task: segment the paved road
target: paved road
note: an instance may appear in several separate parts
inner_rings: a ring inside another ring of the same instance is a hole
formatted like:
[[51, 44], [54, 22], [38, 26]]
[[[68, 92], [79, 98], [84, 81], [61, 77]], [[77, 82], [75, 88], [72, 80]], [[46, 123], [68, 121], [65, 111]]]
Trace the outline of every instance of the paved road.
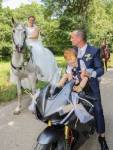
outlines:
[[[13, 111], [16, 106], [16, 101], [14, 101], [4, 106], [0, 106], [0, 150], [33, 150], [34, 144], [35, 146], [36, 139], [39, 133], [45, 128], [45, 124], [41, 123], [40, 121], [36, 120], [35, 116], [30, 113], [27, 108], [30, 102], [30, 98], [28, 96], [24, 96], [23, 99], [23, 103], [24, 107], [22, 112], [19, 116], [15, 116], [13, 115]], [[108, 145], [109, 143], [110, 150], [113, 150], [113, 71], [108, 71], [105, 75], [102, 81], [101, 86], [102, 95], [102, 99], [104, 110], [105, 117], [106, 121], [106, 136], [108, 140]], [[97, 135], [95, 134], [88, 140], [85, 143], [80, 149], [81, 150], [100, 150], [99, 147], [97, 140]]]

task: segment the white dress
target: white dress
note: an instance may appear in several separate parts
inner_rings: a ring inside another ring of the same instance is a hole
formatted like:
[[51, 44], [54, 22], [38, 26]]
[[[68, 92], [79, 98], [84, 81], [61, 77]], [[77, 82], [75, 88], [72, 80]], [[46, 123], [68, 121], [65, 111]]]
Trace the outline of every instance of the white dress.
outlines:
[[35, 26], [31, 27], [26, 27], [27, 33], [26, 45], [31, 48], [29, 49], [31, 50], [33, 63], [39, 67], [41, 71], [42, 76], [39, 76], [38, 74], [38, 79], [44, 81], [51, 81], [55, 73], [58, 69], [58, 67], [54, 56], [51, 51], [44, 47], [41, 41], [40, 37], [37, 39], [31, 39], [28, 37], [32, 36], [33, 31], [34, 33], [35, 27]]
[[[61, 71], [61, 70], [62, 69], [58, 68], [57, 63], [54, 56], [50, 50], [44, 47], [40, 39], [41, 38], [35, 39], [31, 39], [28, 37], [32, 36], [33, 31], [34, 33], [35, 27], [35, 26], [31, 27], [26, 27], [27, 34], [26, 43], [27, 47], [30, 48], [32, 55], [32, 60], [34, 64], [35, 67], [36, 65], [36, 69], [35, 71], [37, 74], [37, 79], [41, 81], [49, 82], [52, 86], [53, 87], [55, 87], [53, 86], [57, 84], [60, 79]], [[26, 89], [31, 89], [31, 85], [29, 81], [28, 77], [23, 77], [21, 80], [21, 85], [24, 89], [28, 88]], [[11, 74], [10, 79], [11, 83], [16, 84], [17, 82], [17, 78], [14, 73], [13, 74], [11, 70]]]

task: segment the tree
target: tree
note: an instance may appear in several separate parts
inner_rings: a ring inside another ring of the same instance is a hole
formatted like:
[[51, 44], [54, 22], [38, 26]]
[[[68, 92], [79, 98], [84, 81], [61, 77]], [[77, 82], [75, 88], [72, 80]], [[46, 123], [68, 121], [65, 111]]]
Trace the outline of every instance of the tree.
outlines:
[[[57, 25], [52, 32], [48, 32], [51, 34], [52, 40], [50, 37], [46, 43], [50, 43], [53, 44], [50, 46], [54, 48], [52, 49], [56, 49], [61, 54], [65, 48], [71, 47], [70, 36], [70, 34], [69, 34], [72, 30], [81, 28], [87, 30], [86, 26], [87, 20], [87, 14], [89, 7], [90, 4], [92, 0], [56, 0], [43, 0], [46, 9], [45, 10], [45, 16], [46, 20], [55, 22], [57, 19]], [[54, 39], [54, 42], [50, 42]]]
[[0, 12], [0, 56], [4, 57], [2, 58], [7, 58], [7, 55], [8, 57], [11, 53], [11, 42], [12, 44], [11, 39], [11, 26], [10, 19], [11, 21], [12, 11], [9, 9], [4, 9], [4, 11], [1, 7]]
[[12, 49], [12, 33], [11, 18], [13, 17], [19, 22], [23, 22], [27, 21], [28, 16], [32, 15], [36, 16], [36, 21], [38, 22], [36, 22], [39, 27], [43, 27], [44, 22], [44, 18], [43, 11], [44, 7], [35, 3], [31, 4], [33, 5], [26, 5], [14, 10], [10, 10], [9, 8], [5, 8], [5, 9], [0, 8], [0, 57], [4, 58], [2, 59], [8, 59], [6, 58], [10, 57]]
[[70, 36], [70, 32], [76, 29], [82, 29], [86, 30], [88, 34], [88, 38], [91, 43], [96, 45], [99, 46], [102, 39], [106, 39], [112, 49], [113, 37], [113, 28], [112, 30], [113, 24], [113, 1], [109, 0], [43, 0], [44, 4], [45, 5], [36, 4], [38, 3], [33, 3], [30, 5], [24, 5], [19, 8], [14, 10], [12, 10], [8, 9], [10, 8], [2, 9], [0, 4], [0, 56], [5, 57], [10, 56], [12, 48], [12, 35], [11, 18], [13, 17], [19, 21], [20, 22], [26, 22], [28, 17], [28, 16], [33, 15], [36, 17], [36, 23], [38, 26], [41, 32], [43, 42], [45, 46], [45, 47], [49, 47], [54, 53], [58, 55], [58, 54], [61, 55], [66, 48], [71, 47]]
[[[100, 0], [93, 0], [93, 6], [95, 7], [90, 7], [88, 18], [87, 24], [88, 26], [88, 30], [90, 42], [97, 45], [98, 46], [100, 46], [100, 42], [104, 39], [107, 39], [109, 43], [110, 41], [109, 37], [110, 38], [111, 38], [113, 33], [113, 28], [112, 30], [113, 22], [111, 18], [113, 17], [109, 14], [108, 7], [106, 6], [108, 3], [106, 1], [104, 2]], [[113, 3], [111, 5], [113, 8]], [[110, 11], [111, 13], [111, 10]]]

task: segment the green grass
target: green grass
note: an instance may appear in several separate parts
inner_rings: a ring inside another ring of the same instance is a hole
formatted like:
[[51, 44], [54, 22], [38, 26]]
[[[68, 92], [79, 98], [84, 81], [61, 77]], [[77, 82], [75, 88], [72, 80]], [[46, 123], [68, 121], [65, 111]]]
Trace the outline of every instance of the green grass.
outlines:
[[63, 56], [57, 56], [56, 58], [58, 65], [62, 68], [64, 68], [66, 65], [66, 63]]
[[[16, 86], [11, 84], [10, 81], [10, 63], [8, 62], [0, 61], [0, 103], [10, 101], [16, 97]], [[58, 63], [59, 66], [63, 68], [64, 68], [65, 64], [64, 58], [62, 57], [56, 57], [56, 59]], [[42, 88], [48, 83], [46, 83], [39, 81], [37, 85], [37, 88]]]
[[[1, 60], [0, 65], [0, 103], [3, 102], [5, 102], [10, 101], [16, 97], [16, 86], [11, 84], [10, 84], [9, 80], [10, 74], [10, 63], [8, 62], [2, 62]], [[60, 56], [56, 57], [56, 59], [57, 61], [59, 66], [63, 68], [65, 68], [66, 63], [65, 62], [64, 58], [61, 56]], [[108, 66], [109, 68], [113, 67], [113, 54], [111, 54], [111, 58], [108, 64]], [[48, 83], [40, 82], [39, 82], [37, 86], [37, 87], [42, 88], [46, 85], [44, 84], [46, 84]]]
[[113, 53], [111, 53], [111, 57], [108, 63], [108, 67], [110, 68], [113, 68]]
[[15, 98], [16, 96], [16, 87], [15, 86], [10, 84], [9, 80], [9, 76], [10, 72], [9, 74], [10, 70], [9, 72], [10, 68], [10, 63], [8, 62], [0, 62], [0, 104], [2, 102], [9, 101]]

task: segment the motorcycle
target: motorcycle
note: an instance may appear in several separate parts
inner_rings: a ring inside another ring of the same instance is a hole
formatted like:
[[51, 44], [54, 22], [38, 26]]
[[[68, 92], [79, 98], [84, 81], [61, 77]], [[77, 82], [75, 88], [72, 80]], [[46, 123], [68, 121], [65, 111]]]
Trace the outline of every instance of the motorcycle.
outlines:
[[[67, 82], [61, 91], [60, 91], [54, 95], [50, 94], [51, 85], [47, 85], [44, 89], [41, 90], [39, 95], [36, 99], [36, 107], [35, 105], [36, 112], [35, 112], [37, 119], [38, 119], [47, 124], [47, 126], [40, 134], [37, 138], [37, 143], [34, 150], [73, 150], [76, 145], [79, 141], [80, 137], [80, 132], [85, 133], [83, 132], [88, 133], [84, 136], [88, 136], [95, 133], [95, 121], [94, 117], [89, 121], [86, 123], [80, 123], [80, 121], [76, 115], [75, 114], [75, 108], [72, 102], [72, 96], [71, 96], [73, 85], [74, 87], [74, 80], [70, 80], [72, 81]], [[87, 110], [87, 112], [93, 116], [94, 116], [94, 98], [90, 97], [83, 92], [78, 95], [79, 99], [78, 103], [83, 105], [82, 106]], [[82, 126], [82, 128], [78, 127]]]

